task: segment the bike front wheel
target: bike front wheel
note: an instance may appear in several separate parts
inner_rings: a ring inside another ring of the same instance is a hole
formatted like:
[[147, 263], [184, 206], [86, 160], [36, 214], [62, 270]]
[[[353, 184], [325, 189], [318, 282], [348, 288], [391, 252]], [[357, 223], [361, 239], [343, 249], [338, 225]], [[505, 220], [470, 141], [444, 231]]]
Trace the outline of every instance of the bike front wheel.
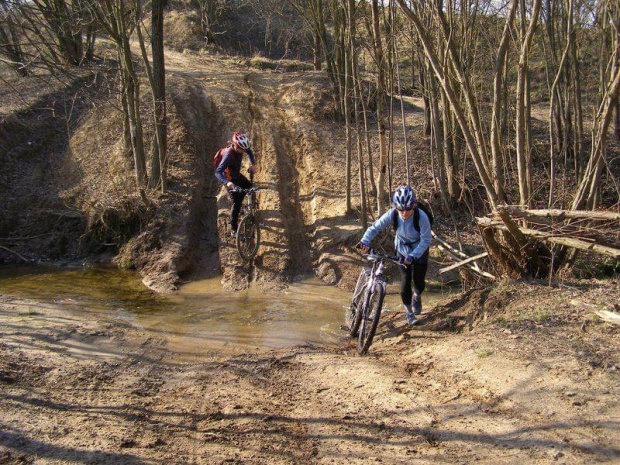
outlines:
[[376, 283], [368, 300], [366, 305], [361, 312], [361, 323], [359, 331], [357, 349], [358, 353], [361, 355], [365, 354], [368, 350], [374, 337], [379, 321], [382, 309], [383, 302], [385, 295], [385, 291], [383, 285], [379, 283]]
[[349, 329], [349, 333], [352, 338], [357, 336], [361, 320], [361, 310], [362, 308], [366, 285], [368, 281], [368, 270], [362, 269], [359, 275], [353, 294], [350, 305], [346, 312], [345, 319], [346, 324]]
[[260, 242], [260, 228], [257, 220], [255, 216], [250, 214], [242, 218], [242, 219], [237, 230], [236, 241], [236, 247], [242, 259], [246, 261], [251, 261], [257, 253]]

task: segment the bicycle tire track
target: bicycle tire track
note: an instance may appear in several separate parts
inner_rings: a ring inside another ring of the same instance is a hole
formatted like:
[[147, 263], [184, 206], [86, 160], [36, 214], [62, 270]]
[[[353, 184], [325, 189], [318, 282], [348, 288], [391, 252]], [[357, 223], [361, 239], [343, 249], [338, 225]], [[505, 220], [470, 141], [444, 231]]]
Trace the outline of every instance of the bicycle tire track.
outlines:
[[260, 137], [259, 156], [259, 180], [268, 187], [269, 191], [264, 191], [261, 201], [261, 217], [263, 237], [262, 244], [257, 257], [254, 278], [258, 282], [287, 281], [301, 274], [309, 274], [312, 270], [309, 242], [301, 208], [299, 174], [296, 167], [298, 157], [294, 134], [295, 129], [290, 127], [279, 106], [278, 92], [281, 84], [279, 79], [275, 84], [268, 82], [260, 75], [248, 74], [245, 79], [252, 96], [250, 100], [251, 110]]

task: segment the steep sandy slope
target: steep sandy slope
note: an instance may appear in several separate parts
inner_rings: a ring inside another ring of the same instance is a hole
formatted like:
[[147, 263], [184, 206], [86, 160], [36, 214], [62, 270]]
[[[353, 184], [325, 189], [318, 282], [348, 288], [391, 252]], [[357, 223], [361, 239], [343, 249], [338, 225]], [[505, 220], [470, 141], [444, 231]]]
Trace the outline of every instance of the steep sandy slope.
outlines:
[[[0, 142], [13, 146], [10, 156], [0, 158], [2, 205], [8, 214], [0, 220], [0, 230], [6, 241], [0, 251], [0, 260], [18, 260], [16, 253], [35, 258], [105, 260], [115, 256], [118, 264], [139, 270], [147, 286], [161, 292], [173, 291], [181, 280], [223, 274], [223, 285], [237, 290], [253, 283], [266, 287], [280, 288], [292, 279], [314, 273], [333, 284], [351, 285], [357, 274], [349, 247], [357, 241], [363, 232], [356, 214], [345, 216], [345, 147], [342, 123], [335, 119], [329, 81], [323, 73], [309, 72], [280, 73], [253, 69], [225, 58], [167, 52], [169, 119], [168, 188], [165, 194], [149, 191], [150, 201], [145, 203], [136, 190], [131, 156], [123, 151], [123, 125], [117, 102], [109, 87], [116, 84], [111, 74], [91, 89], [93, 96], [79, 95], [70, 125], [65, 114], [27, 109], [10, 116], [0, 131]], [[241, 130], [249, 134], [260, 164], [256, 182], [263, 190], [260, 194], [263, 240], [256, 259], [250, 264], [240, 261], [227, 232], [228, 200], [213, 177], [212, 156], [225, 145], [233, 132]], [[151, 140], [150, 96], [144, 91], [142, 101], [146, 141]], [[39, 100], [49, 106], [60, 96], [69, 103], [75, 95], [49, 90]], [[422, 116], [418, 108], [408, 105], [409, 126]], [[19, 137], [10, 137], [14, 128], [27, 123], [33, 127]], [[353, 175], [353, 207], [358, 208], [357, 175]], [[355, 155], [351, 172], [357, 172]], [[81, 86], [79, 78], [73, 87]]]
[[[201, 83], [203, 91], [203, 101], [208, 101], [212, 108], [209, 115], [223, 122], [215, 133], [210, 134], [210, 143], [204, 149], [212, 155], [226, 143], [232, 132], [239, 130], [249, 133], [259, 165], [255, 183], [263, 189], [259, 196], [262, 231], [262, 244], [254, 261], [248, 264], [241, 261], [228, 234], [227, 221], [230, 204], [213, 177], [213, 168], [207, 160], [205, 168], [205, 198], [218, 197], [219, 256], [225, 285], [236, 290], [245, 287], [254, 282], [267, 287], [278, 287], [297, 276], [312, 274], [314, 269], [335, 283], [343, 276], [339, 266], [327, 262], [325, 253], [340, 245], [355, 242], [362, 230], [358, 220], [344, 216], [344, 193], [342, 183], [345, 161], [337, 123], [329, 122], [320, 111], [328, 98], [323, 90], [328, 81], [319, 73], [279, 73], [255, 71], [229, 64], [223, 67], [221, 61], [203, 57], [193, 57], [190, 64], [186, 56], [169, 53], [169, 73]], [[202, 258], [211, 252], [203, 249]], [[215, 260], [204, 258], [209, 264]]]

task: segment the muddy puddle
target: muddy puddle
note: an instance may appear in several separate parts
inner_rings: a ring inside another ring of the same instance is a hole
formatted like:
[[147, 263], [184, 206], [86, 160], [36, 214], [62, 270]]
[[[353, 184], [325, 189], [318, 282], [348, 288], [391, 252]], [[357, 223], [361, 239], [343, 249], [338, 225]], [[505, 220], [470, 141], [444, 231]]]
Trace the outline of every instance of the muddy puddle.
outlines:
[[[349, 339], [342, 327], [345, 308], [350, 297], [350, 293], [326, 284], [313, 277], [291, 284], [286, 291], [274, 293], [255, 288], [239, 292], [227, 292], [222, 289], [219, 278], [197, 281], [186, 284], [174, 295], [158, 295], [145, 288], [137, 274], [108, 267], [75, 268], [28, 266], [24, 267], [0, 267], [0, 294], [11, 295], [64, 306], [75, 317], [113, 322], [121, 321], [166, 339], [168, 347], [179, 357], [193, 358], [208, 351], [238, 352], [258, 349], [292, 347], [302, 345], [333, 346], [345, 343]], [[386, 311], [400, 311], [398, 294], [387, 295], [384, 307]], [[437, 294], [427, 294], [425, 302], [431, 302], [441, 296]]]

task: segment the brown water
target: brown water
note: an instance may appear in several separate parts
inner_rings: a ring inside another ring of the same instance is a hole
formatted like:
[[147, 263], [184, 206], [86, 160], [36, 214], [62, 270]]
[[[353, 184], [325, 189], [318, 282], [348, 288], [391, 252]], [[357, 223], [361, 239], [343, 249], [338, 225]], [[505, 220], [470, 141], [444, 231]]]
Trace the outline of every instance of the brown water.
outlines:
[[[137, 274], [108, 267], [74, 268], [30, 266], [26, 267], [0, 267], [0, 293], [47, 302], [66, 305], [67, 311], [82, 318], [104, 321], [121, 320], [135, 327], [156, 332], [167, 340], [169, 349], [189, 357], [210, 350], [237, 352], [257, 349], [291, 347], [301, 345], [333, 346], [345, 343], [348, 338], [341, 327], [350, 293], [313, 278], [294, 283], [284, 292], [270, 293], [258, 289], [236, 292], [223, 291], [219, 278], [192, 282], [182, 287], [180, 291], [172, 295], [158, 295], [145, 288]], [[384, 304], [385, 311], [400, 310], [398, 295], [388, 295]], [[430, 294], [425, 301], [434, 300]]]

